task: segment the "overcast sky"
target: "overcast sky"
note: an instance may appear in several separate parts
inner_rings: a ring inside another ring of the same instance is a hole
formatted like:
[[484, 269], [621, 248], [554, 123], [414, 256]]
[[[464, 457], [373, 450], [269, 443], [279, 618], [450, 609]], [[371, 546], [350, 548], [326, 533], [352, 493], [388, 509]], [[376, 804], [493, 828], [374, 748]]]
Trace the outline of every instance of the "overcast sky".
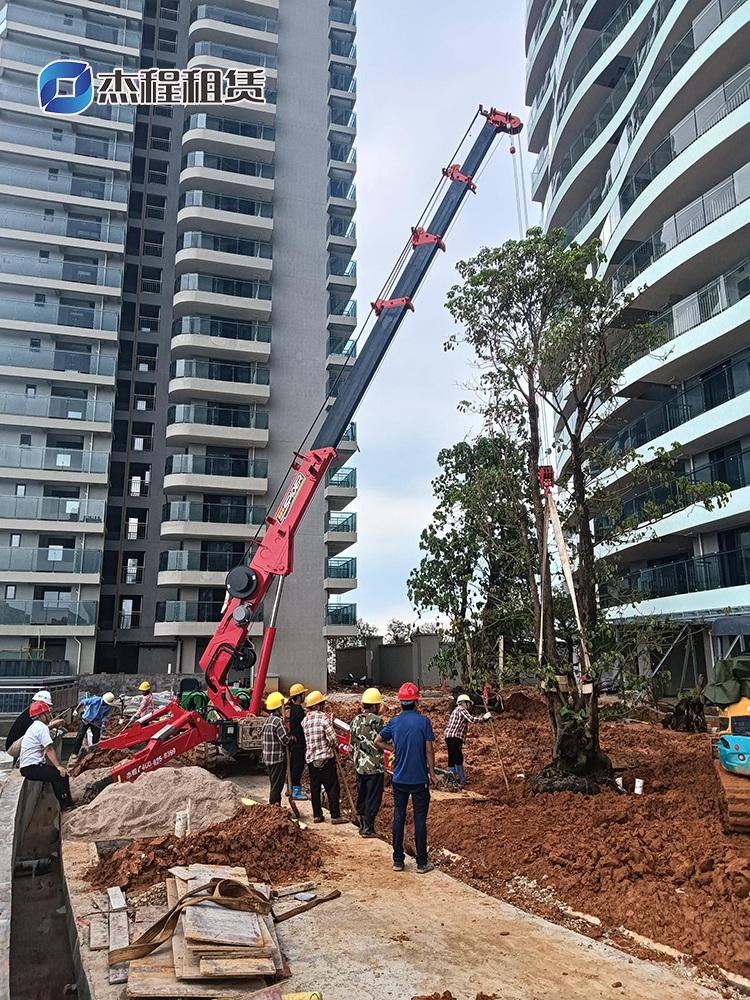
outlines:
[[[475, 0], [469, 5], [441, 0], [363, 0], [358, 5], [358, 212], [358, 306], [362, 318], [393, 265], [447, 162], [481, 102], [524, 117], [523, 1]], [[437, 452], [477, 432], [472, 417], [458, 413], [456, 403], [467, 395], [462, 387], [472, 376], [467, 353], [444, 353], [443, 344], [455, 327], [444, 305], [447, 291], [456, 280], [455, 262], [472, 256], [481, 248], [519, 235], [509, 139], [502, 138], [480, 181], [478, 193], [467, 199], [451, 234], [446, 254], [441, 254], [417, 297], [415, 314], [407, 317], [357, 416], [360, 452], [352, 463], [358, 466], [359, 497], [352, 507], [357, 513], [360, 542], [350, 552], [358, 557], [358, 590], [353, 593], [359, 616], [383, 629], [390, 618], [413, 620], [415, 616], [406, 595], [406, 578], [419, 560], [419, 533], [429, 522], [433, 507], [431, 483], [437, 472]], [[531, 225], [539, 219], [538, 205], [529, 206]], [[524, 150], [527, 176], [534, 159]]]

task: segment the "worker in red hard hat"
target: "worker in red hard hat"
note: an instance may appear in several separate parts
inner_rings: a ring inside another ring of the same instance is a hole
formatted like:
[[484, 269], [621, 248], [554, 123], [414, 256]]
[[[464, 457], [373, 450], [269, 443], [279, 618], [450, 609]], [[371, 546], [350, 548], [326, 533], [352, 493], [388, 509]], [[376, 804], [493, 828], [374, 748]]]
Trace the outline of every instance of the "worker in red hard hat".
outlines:
[[50, 783], [63, 811], [74, 808], [71, 796], [67, 771], [60, 763], [54, 750], [52, 737], [49, 730], [49, 723], [51, 719], [51, 710], [45, 702], [39, 701], [31, 704], [29, 711], [33, 723], [23, 736], [19, 761], [20, 773], [28, 780], [46, 782]]
[[403, 711], [391, 720], [374, 739], [374, 746], [395, 753], [392, 787], [394, 803], [392, 835], [393, 847], [393, 870], [403, 872], [405, 865], [403, 838], [407, 808], [410, 796], [413, 804], [417, 870], [421, 874], [432, 870], [435, 866], [428, 861], [426, 823], [430, 798], [430, 784], [438, 784], [435, 772], [434, 745], [435, 736], [429, 719], [417, 712], [420, 690], [412, 683], [404, 683], [397, 694]]

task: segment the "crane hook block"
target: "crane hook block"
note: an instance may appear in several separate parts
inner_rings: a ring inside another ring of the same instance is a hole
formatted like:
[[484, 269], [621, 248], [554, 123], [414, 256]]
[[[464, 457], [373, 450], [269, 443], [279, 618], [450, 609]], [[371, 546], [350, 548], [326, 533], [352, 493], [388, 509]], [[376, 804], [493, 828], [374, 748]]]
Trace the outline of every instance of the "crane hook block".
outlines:
[[415, 248], [421, 245], [432, 244], [436, 244], [441, 250], [445, 251], [445, 244], [440, 236], [430, 234], [420, 227], [418, 228], [412, 227], [412, 240], [411, 238], [412, 247]]
[[471, 175], [467, 176], [461, 173], [459, 164], [453, 164], [447, 168], [443, 168], [443, 175], [450, 180], [455, 181], [459, 181], [466, 184], [469, 189], [472, 193], [476, 193], [476, 187]]
[[488, 122], [499, 130], [507, 133], [513, 135], [519, 134], [523, 127], [521, 119], [507, 112], [501, 112], [493, 107], [486, 111], [481, 104], [479, 107], [479, 113], [486, 117]]
[[370, 305], [378, 318], [384, 309], [405, 306], [412, 311], [414, 311], [414, 307], [410, 298], [406, 296], [388, 300], [378, 299]]
[[554, 468], [549, 465], [539, 466], [539, 474], [540, 486], [546, 495], [555, 484]]

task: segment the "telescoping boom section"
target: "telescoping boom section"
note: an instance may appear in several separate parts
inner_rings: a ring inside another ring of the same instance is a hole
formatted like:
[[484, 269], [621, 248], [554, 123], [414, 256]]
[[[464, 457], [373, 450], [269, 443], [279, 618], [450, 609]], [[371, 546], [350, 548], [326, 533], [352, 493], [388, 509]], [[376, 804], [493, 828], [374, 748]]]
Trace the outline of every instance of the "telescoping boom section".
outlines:
[[[103, 782], [130, 780], [200, 743], [214, 741], [232, 720], [258, 716], [276, 631], [276, 623], [284, 578], [293, 572], [295, 534], [336, 453], [336, 449], [407, 314], [414, 309], [414, 300], [436, 255], [445, 249], [445, 238], [465, 198], [476, 191], [476, 176], [499, 134], [515, 135], [522, 130], [522, 122], [512, 114], [480, 108], [474, 121], [484, 119], [479, 132], [462, 164], [452, 163], [443, 168], [442, 195], [429, 221], [411, 230], [407, 261], [383, 296], [371, 303], [376, 320], [355, 361], [347, 367], [348, 377], [341, 381], [338, 395], [314, 437], [311, 448], [295, 459], [290, 481], [275, 512], [266, 518], [265, 532], [249, 562], [230, 571], [227, 578], [228, 597], [221, 620], [199, 663], [206, 676], [207, 691], [217, 722], [208, 723], [197, 713], [183, 710], [175, 701], [156, 716], [132, 727], [124, 743], [122, 736], [100, 742], [100, 746], [133, 746], [147, 739], [147, 745], [130, 760], [114, 768]], [[265, 631], [249, 709], [244, 708], [226, 685], [229, 669], [255, 667], [256, 653], [247, 637], [249, 626], [275, 580], [276, 584], [270, 620]]]

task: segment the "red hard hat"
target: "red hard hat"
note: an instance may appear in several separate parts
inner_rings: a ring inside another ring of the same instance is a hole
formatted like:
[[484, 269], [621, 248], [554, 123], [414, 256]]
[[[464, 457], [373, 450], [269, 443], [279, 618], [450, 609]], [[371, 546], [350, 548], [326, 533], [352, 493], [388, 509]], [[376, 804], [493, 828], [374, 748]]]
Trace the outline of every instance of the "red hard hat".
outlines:
[[406, 682], [400, 688], [398, 694], [399, 701], [404, 702], [409, 702], [417, 700], [420, 698], [419, 688], [411, 682]]
[[38, 701], [31, 704], [29, 711], [30, 717], [33, 718], [42, 714], [50, 712], [49, 706], [43, 702]]

